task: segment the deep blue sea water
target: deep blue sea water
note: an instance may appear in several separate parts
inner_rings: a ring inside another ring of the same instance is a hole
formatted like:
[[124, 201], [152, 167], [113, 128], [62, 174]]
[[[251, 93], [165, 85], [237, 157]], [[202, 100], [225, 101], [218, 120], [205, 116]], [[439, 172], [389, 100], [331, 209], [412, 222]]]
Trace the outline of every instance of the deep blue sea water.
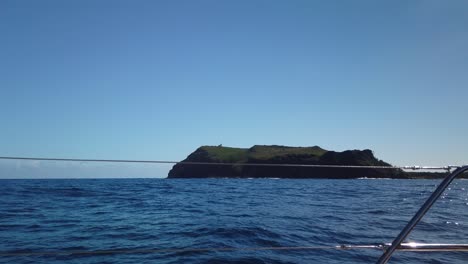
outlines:
[[[59, 180], [0, 180], [0, 252], [57, 251], [127, 249], [147, 249], [192, 248], [322, 246], [342, 244], [371, 244], [391, 241], [438, 184], [438, 180], [356, 180], [220, 179], [63, 179]], [[0, 263], [286, 263], [374, 263], [382, 253], [377, 250], [310, 250], [280, 251], [255, 251], [169, 252], [162, 253], [140, 254], [14, 256], [0, 256]], [[429, 212], [410, 237], [411, 241], [439, 243], [468, 243], [468, 180], [456, 180], [451, 187]], [[389, 263], [468, 263], [468, 253], [421, 253], [397, 252]]]

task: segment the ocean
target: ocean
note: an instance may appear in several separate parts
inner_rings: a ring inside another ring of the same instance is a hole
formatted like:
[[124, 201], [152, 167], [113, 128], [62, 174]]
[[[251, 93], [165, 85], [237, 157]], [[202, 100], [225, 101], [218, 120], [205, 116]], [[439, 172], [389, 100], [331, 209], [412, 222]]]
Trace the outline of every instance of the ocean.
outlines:
[[[373, 179], [336, 180], [250, 179], [52, 179], [48, 180], [0, 180], [0, 252], [15, 253], [8, 256], [0, 255], [0, 263], [243, 263], [374, 263], [383, 252], [375, 249], [355, 250], [316, 249], [288, 250], [254, 250], [263, 247], [333, 246], [343, 244], [369, 244], [391, 242], [438, 184], [439, 180], [395, 180]], [[468, 243], [468, 180], [455, 180], [447, 191], [423, 219], [410, 236], [409, 241], [432, 243]], [[468, 263], [468, 253], [458, 252], [432, 253], [396, 252], [389, 263]], [[26, 255], [33, 252], [67, 252], [97, 250], [127, 250], [120, 254], [68, 254]], [[206, 251], [178, 251], [174, 249], [208, 249], [218, 249]], [[251, 250], [229, 251], [221, 248], [247, 248]], [[162, 251], [132, 253], [131, 250], [158, 250]]]

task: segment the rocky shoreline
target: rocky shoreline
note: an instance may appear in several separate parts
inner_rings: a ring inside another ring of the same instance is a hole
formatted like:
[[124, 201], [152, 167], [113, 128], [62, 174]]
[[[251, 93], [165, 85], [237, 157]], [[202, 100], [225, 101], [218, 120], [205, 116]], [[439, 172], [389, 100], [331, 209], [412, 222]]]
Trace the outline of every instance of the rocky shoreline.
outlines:
[[[220, 146], [202, 146], [190, 154], [183, 162], [222, 163], [229, 163], [234, 165], [187, 164], [175, 164], [169, 173], [167, 178], [286, 178], [309, 179], [319, 178], [334, 179], [377, 178], [409, 179], [432, 178], [442, 178], [447, 173], [413, 172], [408, 172], [398, 169], [348, 168], [304, 167], [294, 167], [274, 166], [275, 164], [341, 165], [364, 166], [378, 166], [391, 167], [390, 164], [376, 158], [371, 150], [348, 150], [340, 152], [326, 150], [317, 146], [311, 147], [293, 147], [273, 145], [268, 146], [256, 145], [250, 148], [235, 148]], [[273, 166], [255, 166], [251, 164], [269, 164]]]

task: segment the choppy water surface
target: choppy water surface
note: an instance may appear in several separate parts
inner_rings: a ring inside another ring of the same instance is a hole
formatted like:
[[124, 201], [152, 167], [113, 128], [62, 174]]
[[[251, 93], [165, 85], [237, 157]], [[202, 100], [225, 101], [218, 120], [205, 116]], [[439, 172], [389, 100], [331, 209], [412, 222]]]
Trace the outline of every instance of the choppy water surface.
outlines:
[[[439, 183], [434, 180], [351, 180], [199, 179], [168, 180], [164, 179], [128, 179], [68, 180], [0, 180], [0, 250], [13, 252], [79, 250], [194, 248], [321, 246], [343, 244], [364, 244], [390, 242]], [[374, 263], [382, 252], [374, 250], [299, 250], [295, 251], [255, 251], [171, 252], [147, 254], [139, 254], [16, 256], [0, 257], [1, 263], [250, 263]], [[444, 195], [418, 226], [411, 236], [411, 241], [449, 243], [468, 243], [468, 180], [456, 180]], [[399, 252], [393, 256], [391, 263], [468, 263], [468, 253], [419, 253]]]

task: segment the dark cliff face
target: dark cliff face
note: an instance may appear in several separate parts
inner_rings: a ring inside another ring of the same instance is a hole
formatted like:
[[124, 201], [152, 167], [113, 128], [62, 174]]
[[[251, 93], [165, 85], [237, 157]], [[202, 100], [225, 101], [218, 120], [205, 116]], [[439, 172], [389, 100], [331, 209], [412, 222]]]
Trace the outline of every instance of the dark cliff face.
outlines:
[[371, 150], [350, 150], [342, 152], [328, 151], [317, 146], [313, 147], [260, 146], [254, 146], [249, 149], [207, 146], [199, 148], [188, 156], [185, 162], [231, 163], [235, 163], [235, 165], [210, 165], [176, 164], [169, 173], [168, 178], [289, 178], [333, 178], [342, 179], [366, 177], [371, 178], [407, 178], [406, 174], [399, 170], [376, 169], [324, 168], [298, 167], [264, 166], [250, 166], [247, 164], [300, 164], [323, 165], [343, 165], [366, 166], [389, 166], [391, 165], [375, 158]]

